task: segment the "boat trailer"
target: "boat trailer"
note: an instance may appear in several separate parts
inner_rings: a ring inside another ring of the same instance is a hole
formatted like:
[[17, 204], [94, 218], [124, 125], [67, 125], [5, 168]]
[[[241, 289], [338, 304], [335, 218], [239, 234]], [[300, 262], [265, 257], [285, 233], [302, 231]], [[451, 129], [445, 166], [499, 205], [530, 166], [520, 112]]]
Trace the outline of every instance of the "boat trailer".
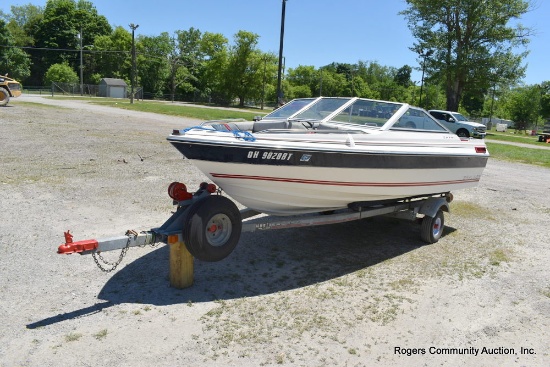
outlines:
[[[73, 241], [73, 235], [68, 231], [64, 233], [65, 243], [58, 247], [58, 254], [91, 254], [99, 268], [106, 272], [115, 270], [130, 247], [152, 245], [163, 243], [170, 245], [170, 285], [176, 288], [186, 288], [193, 284], [193, 258], [205, 261], [219, 261], [228, 256], [235, 248], [242, 232], [251, 232], [278, 229], [295, 228], [347, 222], [382, 215], [421, 222], [421, 239], [428, 243], [435, 243], [440, 239], [444, 228], [444, 211], [449, 212], [449, 204], [453, 198], [451, 193], [440, 193], [427, 196], [405, 198], [398, 200], [374, 202], [360, 202], [352, 203], [345, 209], [327, 212], [287, 217], [259, 216], [263, 213], [248, 209], [239, 210], [233, 201], [222, 195], [222, 191], [213, 184], [201, 183], [198, 190], [193, 193], [189, 192], [185, 184], [178, 182], [172, 182], [167, 191], [177, 209], [164, 224], [157, 228], [139, 232], [127, 231], [125, 235], [100, 239]], [[117, 262], [109, 263], [102, 258], [101, 252], [122, 250]], [[258, 220], [247, 220], [258, 217]]]

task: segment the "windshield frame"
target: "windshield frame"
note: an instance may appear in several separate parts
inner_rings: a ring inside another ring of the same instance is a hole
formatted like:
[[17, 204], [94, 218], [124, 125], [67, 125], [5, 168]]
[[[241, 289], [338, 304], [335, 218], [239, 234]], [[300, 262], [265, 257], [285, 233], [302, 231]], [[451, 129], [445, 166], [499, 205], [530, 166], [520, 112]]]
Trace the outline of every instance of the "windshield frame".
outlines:
[[[367, 98], [353, 97], [319, 97], [315, 98], [298, 98], [291, 101], [263, 117], [263, 121], [278, 121], [282, 120], [293, 121], [306, 121], [317, 126], [321, 125], [337, 127], [353, 130], [369, 131], [378, 130], [382, 131], [389, 130], [440, 132], [450, 132], [447, 128], [432, 116], [424, 109], [400, 102], [379, 100]], [[421, 111], [442, 130], [407, 129], [400, 126], [400, 119], [411, 109]], [[286, 109], [290, 108], [292, 112], [281, 116], [276, 114]]]

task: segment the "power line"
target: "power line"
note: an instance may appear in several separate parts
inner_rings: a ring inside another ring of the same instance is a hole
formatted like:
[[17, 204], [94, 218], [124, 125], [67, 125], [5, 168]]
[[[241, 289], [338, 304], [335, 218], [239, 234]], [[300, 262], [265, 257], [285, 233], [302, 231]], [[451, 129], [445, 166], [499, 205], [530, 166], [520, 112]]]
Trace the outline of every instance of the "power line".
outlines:
[[[75, 52], [79, 52], [82, 50], [78, 49], [74, 49], [54, 48], [36, 47], [28, 46], [18, 46], [0, 45], [0, 47], [9, 48], [14, 48], [31, 50], [54, 51]], [[131, 51], [109, 50], [91, 50], [83, 49], [82, 52], [87, 53], [124, 53], [129, 54], [132, 52]]]

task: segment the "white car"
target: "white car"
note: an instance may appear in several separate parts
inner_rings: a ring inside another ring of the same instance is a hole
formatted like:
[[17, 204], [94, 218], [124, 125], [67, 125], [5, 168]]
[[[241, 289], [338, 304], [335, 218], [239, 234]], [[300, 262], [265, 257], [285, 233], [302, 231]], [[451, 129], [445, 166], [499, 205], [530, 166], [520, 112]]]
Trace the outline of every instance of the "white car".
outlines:
[[461, 137], [485, 138], [486, 134], [486, 126], [482, 124], [470, 121], [464, 116], [457, 112], [438, 110], [429, 110], [428, 112], [435, 118], [443, 124], [447, 128]]

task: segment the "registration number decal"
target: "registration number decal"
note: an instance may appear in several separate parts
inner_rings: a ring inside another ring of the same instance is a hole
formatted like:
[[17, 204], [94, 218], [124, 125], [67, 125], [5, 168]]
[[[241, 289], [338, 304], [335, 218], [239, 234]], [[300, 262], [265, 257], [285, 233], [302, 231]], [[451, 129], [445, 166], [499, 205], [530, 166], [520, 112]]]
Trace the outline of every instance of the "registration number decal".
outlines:
[[267, 152], [253, 151], [249, 151], [247, 155], [248, 160], [249, 159], [256, 159], [269, 160], [286, 161], [290, 161], [293, 155], [293, 153], [283, 152]]

